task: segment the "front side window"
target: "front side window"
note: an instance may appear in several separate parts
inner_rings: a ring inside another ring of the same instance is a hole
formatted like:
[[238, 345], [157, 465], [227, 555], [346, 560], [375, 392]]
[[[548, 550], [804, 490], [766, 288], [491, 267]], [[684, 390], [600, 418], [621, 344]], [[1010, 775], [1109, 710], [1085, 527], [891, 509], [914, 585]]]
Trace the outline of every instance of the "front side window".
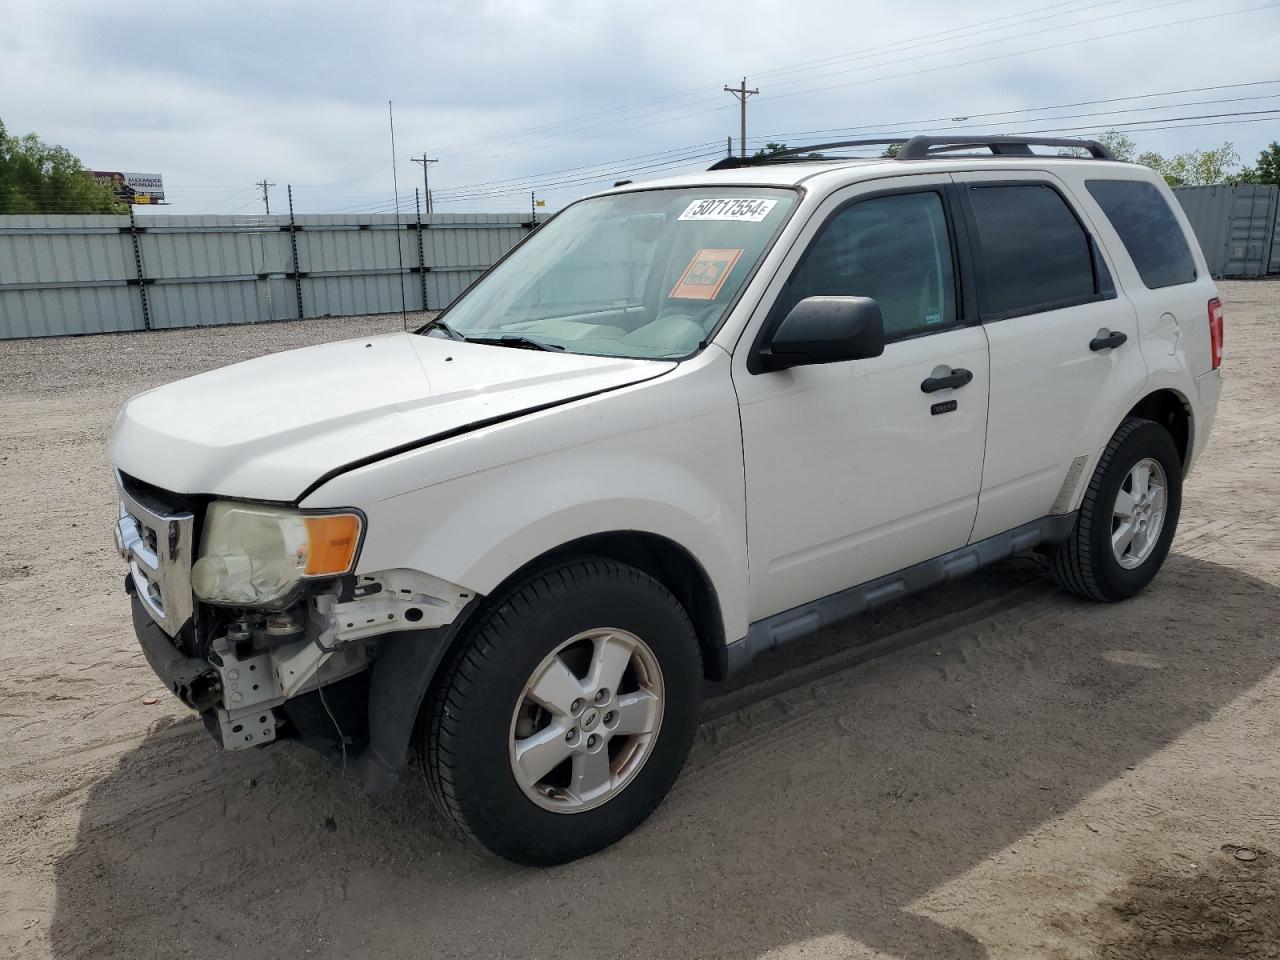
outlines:
[[[692, 188], [642, 191], [592, 198], [571, 206], [547, 223], [441, 315], [452, 330], [468, 339], [539, 346], [585, 354], [639, 358], [680, 358], [694, 353], [708, 341], [794, 207], [798, 196], [791, 190], [755, 188]], [[448, 335], [436, 328], [433, 335]]]
[[778, 323], [797, 302], [811, 296], [860, 296], [874, 298], [880, 307], [887, 339], [896, 339], [927, 333], [956, 322], [954, 272], [946, 218], [941, 196], [933, 191], [887, 195], [856, 202], [838, 212], [824, 224], [789, 281], [771, 315], [771, 322]]
[[982, 292], [982, 313], [990, 319], [1045, 311], [1088, 302], [1099, 296], [1091, 240], [1064, 199], [1054, 188], [1043, 184], [970, 185], [968, 194], [978, 233], [979, 250], [984, 266], [985, 288]]
[[1152, 289], [1193, 282], [1196, 278], [1195, 262], [1181, 227], [1165, 199], [1155, 185], [1145, 181], [1111, 180], [1091, 180], [1086, 182], [1087, 189], [1101, 208], [1120, 238], [1145, 286]]

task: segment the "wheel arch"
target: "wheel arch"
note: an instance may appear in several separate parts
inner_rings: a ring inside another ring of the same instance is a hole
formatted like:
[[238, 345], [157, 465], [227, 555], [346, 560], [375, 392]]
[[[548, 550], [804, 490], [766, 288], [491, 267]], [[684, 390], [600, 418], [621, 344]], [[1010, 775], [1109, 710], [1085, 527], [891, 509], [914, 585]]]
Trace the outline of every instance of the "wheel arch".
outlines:
[[640, 530], [618, 530], [587, 535], [555, 547], [525, 564], [505, 581], [503, 586], [520, 578], [541, 567], [574, 557], [594, 556], [617, 561], [634, 567], [654, 578], [672, 593], [685, 610], [693, 625], [698, 639], [705, 679], [722, 680], [727, 672], [727, 652], [724, 619], [718, 594], [708, 572], [689, 550], [667, 537]]
[[1149, 392], [1130, 408], [1121, 422], [1133, 418], [1148, 419], [1165, 427], [1173, 438], [1183, 466], [1184, 475], [1189, 467], [1194, 437], [1194, 416], [1191, 404], [1187, 398], [1174, 389], [1164, 387]]

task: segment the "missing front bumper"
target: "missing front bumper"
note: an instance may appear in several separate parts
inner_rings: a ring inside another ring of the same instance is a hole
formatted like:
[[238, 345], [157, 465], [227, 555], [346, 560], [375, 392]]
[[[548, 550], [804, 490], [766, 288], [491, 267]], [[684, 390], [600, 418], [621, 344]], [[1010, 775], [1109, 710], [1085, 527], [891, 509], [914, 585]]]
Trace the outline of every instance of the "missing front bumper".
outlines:
[[136, 637], [149, 664], [168, 689], [190, 708], [202, 712], [211, 708], [218, 702], [221, 692], [218, 674], [210, 662], [186, 656], [150, 615], [134, 590], [130, 590], [132, 619]]

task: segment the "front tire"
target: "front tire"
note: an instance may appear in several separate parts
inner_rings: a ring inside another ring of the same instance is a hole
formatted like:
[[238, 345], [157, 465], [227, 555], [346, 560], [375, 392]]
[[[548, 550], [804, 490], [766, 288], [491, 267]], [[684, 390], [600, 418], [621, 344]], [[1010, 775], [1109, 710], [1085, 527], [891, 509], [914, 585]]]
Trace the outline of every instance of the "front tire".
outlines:
[[437, 804], [463, 833], [504, 859], [541, 867], [571, 861], [608, 846], [638, 826], [666, 795], [684, 763], [696, 732], [702, 668], [696, 635], [683, 607], [659, 582], [631, 566], [604, 559], [580, 559], [542, 569], [496, 596], [470, 627], [446, 668], [432, 702], [419, 751]]
[[1072, 535], [1057, 548], [1051, 564], [1060, 586], [1087, 598], [1107, 602], [1122, 600], [1139, 593], [1157, 574], [1169, 550], [1181, 512], [1182, 462], [1172, 437], [1164, 427], [1152, 421], [1136, 418], [1125, 421], [1113, 436], [1098, 463], [1082, 503]]

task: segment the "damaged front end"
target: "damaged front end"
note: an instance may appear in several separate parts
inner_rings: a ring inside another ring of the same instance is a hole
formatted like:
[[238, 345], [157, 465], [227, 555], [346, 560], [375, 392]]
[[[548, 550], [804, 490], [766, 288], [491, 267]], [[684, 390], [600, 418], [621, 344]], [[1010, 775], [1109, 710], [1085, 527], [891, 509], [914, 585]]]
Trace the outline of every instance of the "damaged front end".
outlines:
[[[229, 548], [210, 535], [209, 504], [166, 493], [119, 474], [120, 508], [116, 547], [130, 566], [125, 588], [131, 593], [134, 628], [148, 662], [172, 693], [200, 714], [225, 749], [243, 749], [290, 737], [338, 745], [356, 761], [364, 750], [371, 755], [351, 767], [372, 789], [394, 780], [404, 760], [410, 730], [426, 686], [448, 643], [449, 628], [475, 598], [461, 587], [417, 571], [400, 569], [364, 574], [309, 574], [315, 566], [303, 549], [285, 541], [283, 555], [301, 572], [261, 605], [200, 598], [218, 588], [230, 595], [244, 584], [225, 584], [206, 574], [200, 590], [192, 590], [192, 568], [213, 556], [223, 570], [237, 566], [236, 539]], [[240, 513], [271, 515], [272, 508], [245, 505]], [[272, 590], [279, 578], [273, 570], [267, 579]], [[239, 538], [260, 545], [261, 536]], [[303, 514], [275, 511], [289, 518]]]

